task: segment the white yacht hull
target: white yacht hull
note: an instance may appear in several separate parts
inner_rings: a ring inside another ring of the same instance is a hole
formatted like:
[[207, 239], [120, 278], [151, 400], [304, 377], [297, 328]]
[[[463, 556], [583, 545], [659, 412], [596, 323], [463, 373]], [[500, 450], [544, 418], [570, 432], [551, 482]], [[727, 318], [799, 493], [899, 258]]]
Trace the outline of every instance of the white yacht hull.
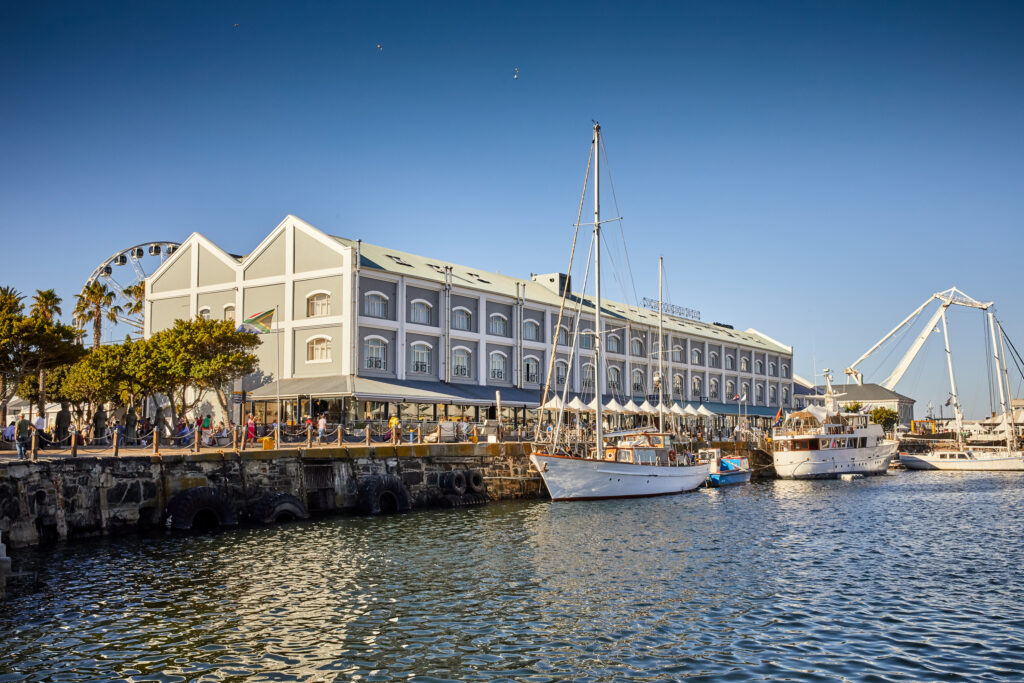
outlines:
[[886, 472], [898, 446], [896, 441], [881, 442], [875, 446], [862, 448], [842, 448], [812, 451], [778, 451], [773, 453], [773, 461], [777, 476], [783, 479], [799, 479], [836, 478], [844, 474], [878, 475]]
[[552, 499], [558, 501], [646, 497], [681, 493], [695, 489], [703, 484], [709, 473], [709, 465], [705, 463], [689, 466], [646, 465], [532, 453], [529, 458], [541, 475]]
[[972, 449], [968, 451], [935, 451], [927, 453], [900, 454], [900, 463], [909, 469], [922, 470], [985, 471], [1024, 471], [1024, 454], [1020, 451], [981, 451]]

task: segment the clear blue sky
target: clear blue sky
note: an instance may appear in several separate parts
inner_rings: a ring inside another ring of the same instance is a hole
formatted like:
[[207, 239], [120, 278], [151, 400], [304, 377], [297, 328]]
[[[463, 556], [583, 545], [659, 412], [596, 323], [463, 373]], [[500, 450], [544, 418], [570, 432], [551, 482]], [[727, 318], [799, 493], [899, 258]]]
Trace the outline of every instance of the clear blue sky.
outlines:
[[[115, 250], [154, 239], [180, 240], [198, 230], [231, 251], [246, 252], [289, 212], [326, 231], [516, 275], [565, 269], [593, 118], [602, 123], [639, 295], [656, 295], [656, 257], [665, 255], [671, 301], [700, 309], [706, 319], [753, 327], [795, 347], [797, 372], [809, 377], [826, 365], [839, 371], [934, 291], [956, 285], [975, 297], [994, 300], [1012, 338], [1024, 345], [1024, 307], [1019, 300], [1024, 202], [1024, 4], [995, 2], [497, 3], [8, 2], [0, 5], [0, 218], [6, 248], [2, 281], [27, 293], [53, 285], [68, 302], [95, 266]], [[961, 312], [950, 317], [969, 414], [987, 411], [984, 367], [967, 361], [983, 352], [979, 315]], [[935, 336], [920, 368], [897, 388], [924, 403], [946, 399], [946, 378]], [[625, 294], [609, 279], [611, 296]]]

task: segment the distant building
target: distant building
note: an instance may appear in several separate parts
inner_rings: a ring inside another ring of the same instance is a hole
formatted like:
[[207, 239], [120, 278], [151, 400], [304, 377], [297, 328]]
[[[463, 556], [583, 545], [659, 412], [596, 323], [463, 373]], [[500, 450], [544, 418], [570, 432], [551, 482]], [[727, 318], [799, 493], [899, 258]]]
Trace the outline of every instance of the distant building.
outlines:
[[[837, 402], [842, 409], [853, 403], [860, 403], [864, 412], [880, 407], [888, 408], [898, 413], [900, 424], [910, 425], [914, 415], [913, 411], [915, 400], [876, 384], [848, 384], [844, 385], [833, 385], [833, 389], [837, 395]], [[814, 388], [815, 394], [803, 395], [799, 396], [806, 402], [820, 405], [824, 404], [823, 394], [826, 390], [824, 385], [819, 385]]]
[[[239, 321], [273, 310], [272, 332], [260, 336], [259, 372], [240, 383], [247, 406], [268, 423], [276, 418], [278, 390], [286, 422], [322, 412], [342, 424], [396, 414], [409, 419], [493, 415], [498, 390], [505, 418], [527, 419], [540, 402], [541, 388], [551, 372], [551, 388], [588, 401], [598, 391], [604, 399], [656, 403], [660, 353], [665, 355], [664, 395], [679, 403], [704, 403], [717, 413], [771, 416], [793, 404], [792, 348], [757, 332], [665, 315], [663, 340], [658, 340], [658, 315], [652, 310], [604, 300], [602, 332], [594, 335], [593, 299], [573, 293], [571, 278], [559, 273], [516, 278], [327, 234], [289, 215], [246, 256], [230, 254], [195, 232], [146, 281], [145, 335], [170, 327], [174, 321], [198, 316]], [[596, 378], [593, 349], [598, 337], [604, 345], [605, 372]], [[570, 290], [560, 327], [558, 321], [562, 290]], [[552, 359], [552, 340], [558, 342]]]

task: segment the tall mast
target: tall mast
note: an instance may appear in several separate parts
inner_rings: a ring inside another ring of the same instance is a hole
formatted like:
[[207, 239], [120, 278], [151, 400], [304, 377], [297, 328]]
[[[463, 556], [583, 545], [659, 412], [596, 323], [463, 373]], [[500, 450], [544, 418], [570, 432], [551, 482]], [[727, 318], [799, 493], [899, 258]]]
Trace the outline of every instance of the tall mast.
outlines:
[[1007, 450], [1016, 450], [1017, 446], [1016, 431], [1014, 418], [1013, 397], [1006, 363], [1005, 336], [1000, 321], [995, 323], [1000, 335], [1000, 351], [1002, 359], [1002, 373], [1006, 388], [1007, 398], [1007, 405], [1008, 411], [1004, 413], [1004, 428], [1007, 440]]
[[663, 331], [663, 257], [659, 256], [659, 311], [658, 330], [659, 338], [658, 343], [659, 361], [658, 404], [659, 424], [659, 431], [664, 432], [664, 419], [663, 410], [664, 406], [663, 395], [663, 390], [665, 382], [664, 361], [665, 356], [663, 346], [665, 341]]
[[600, 125], [595, 123], [593, 128], [594, 132], [593, 139], [595, 165], [594, 184], [594, 234], [595, 256], [595, 321], [596, 345], [595, 358], [596, 416], [595, 420], [596, 448], [595, 455], [596, 459], [602, 459], [604, 454], [603, 445], [602, 403], [603, 399], [601, 388], [604, 378], [602, 363], [604, 338], [603, 334], [601, 308], [600, 241], [600, 197], [599, 193], [600, 163]]
[[957, 443], [959, 444], [961, 440], [963, 432], [963, 417], [955, 382], [950, 346], [949, 342], [947, 320], [945, 312], [945, 307], [943, 307], [942, 321], [946, 355], [951, 389], [951, 396], [953, 403], [957, 433]]
[[[999, 348], [999, 340], [996, 335], [997, 335], [993, 312], [989, 309], [988, 314], [992, 343], [998, 389], [1000, 401], [1000, 405], [1004, 426], [1004, 431], [1007, 424], [1006, 420], [1007, 402], [1004, 394], [1003, 381], [1003, 375], [1001, 371], [1001, 367]], [[1010, 440], [1009, 435], [1007, 432], [1007, 445], [1009, 448]]]

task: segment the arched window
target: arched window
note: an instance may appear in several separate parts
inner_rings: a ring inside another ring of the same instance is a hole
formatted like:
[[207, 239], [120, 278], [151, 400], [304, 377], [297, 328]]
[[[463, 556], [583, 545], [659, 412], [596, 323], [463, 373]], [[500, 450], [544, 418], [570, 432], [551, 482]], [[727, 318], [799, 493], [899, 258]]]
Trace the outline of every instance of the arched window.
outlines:
[[672, 397], [674, 398], [683, 399], [683, 389], [684, 383], [682, 375], [677, 374], [673, 376], [672, 391]]
[[777, 404], [777, 391], [776, 387], [772, 386], [769, 389], [769, 405], [773, 406]]
[[608, 382], [608, 390], [611, 392], [616, 392], [621, 390], [621, 370], [616, 366], [609, 366], [607, 370]]
[[329, 362], [331, 359], [331, 338], [324, 335], [309, 338], [307, 341], [307, 362]]
[[497, 336], [508, 336], [508, 321], [507, 317], [499, 313], [493, 313], [489, 315], [488, 324], [488, 333]]
[[633, 356], [640, 357], [644, 357], [644, 347], [643, 342], [639, 337], [634, 337], [631, 341], [630, 351]]
[[782, 377], [784, 378], [788, 378], [789, 376], [789, 365], [783, 362], [782, 367]]
[[452, 375], [456, 377], [471, 377], [471, 351], [465, 347], [454, 347], [452, 353]]
[[660, 344], [658, 339], [654, 339], [651, 343], [652, 357], [657, 361], [660, 357]]
[[374, 291], [366, 293], [365, 300], [365, 305], [366, 315], [370, 317], [381, 318], [388, 318], [388, 306], [389, 300], [387, 296], [379, 292]]
[[452, 310], [452, 316], [451, 321], [453, 329], [468, 331], [472, 330], [472, 312], [468, 309], [464, 307], [457, 307]]
[[719, 397], [719, 380], [713, 377], [709, 382], [709, 390], [708, 394], [710, 399], [718, 401]]
[[432, 320], [432, 304], [426, 300], [420, 299], [415, 299], [411, 302], [410, 309], [410, 322], [415, 324], [430, 325]]
[[209, 320], [211, 316], [210, 315], [210, 307], [201, 307], [198, 312], [198, 317], [205, 320]]
[[372, 336], [364, 338], [364, 364], [366, 369], [379, 370], [387, 370], [387, 348], [388, 344], [387, 340], [381, 337]]
[[491, 379], [503, 381], [507, 379], [507, 355], [502, 352], [496, 351], [489, 354], [489, 375]]
[[607, 351], [611, 353], [621, 353], [621, 339], [617, 334], [613, 334], [608, 336], [607, 341]]
[[760, 360], [755, 360], [755, 374], [764, 374], [764, 363]]
[[595, 380], [595, 366], [591, 363], [584, 363], [582, 367], [582, 389], [589, 392], [594, 390]]
[[789, 405], [790, 400], [789, 387], [783, 387], [782, 392], [782, 399], [784, 405]]
[[537, 321], [528, 319], [523, 322], [523, 339], [530, 341], [540, 341], [540, 325]]
[[757, 404], [764, 404], [764, 389], [763, 385], [759, 384], [755, 388], [755, 400]]
[[703, 385], [702, 376], [693, 376], [691, 379], [691, 397], [695, 399], [699, 399], [702, 395]]
[[730, 370], [735, 370], [735, 356], [731, 355], [725, 355], [725, 369]]
[[749, 401], [749, 383], [744, 381], [741, 385], [741, 392], [740, 401]]
[[411, 371], [414, 373], [427, 374], [431, 372], [431, 345], [425, 342], [416, 342], [411, 345], [412, 353], [412, 366]]
[[644, 372], [639, 369], [634, 369], [631, 376], [632, 382], [631, 381], [632, 391], [634, 395], [638, 394], [642, 395], [646, 394], [646, 386]]
[[555, 362], [555, 382], [556, 386], [564, 386], [568, 377], [568, 363], [562, 359]]
[[672, 361], [678, 363], [684, 362], [684, 351], [682, 346], [677, 344], [673, 346], [672, 353]]
[[539, 380], [539, 359], [533, 356], [526, 356], [523, 363], [524, 373], [524, 380], [528, 383], [537, 383]]
[[557, 340], [557, 344], [560, 345], [568, 346], [570, 342], [569, 331], [567, 327], [563, 325], [558, 328]]
[[592, 329], [581, 329], [579, 336], [579, 345], [581, 349], [588, 350], [592, 350], [594, 347], [594, 334]]
[[720, 367], [720, 358], [719, 353], [715, 351], [711, 351], [709, 354], [709, 366], [715, 368]]
[[740, 361], [740, 370], [743, 372], [749, 372], [749, 359], [743, 356]]
[[734, 381], [730, 380], [726, 382], [726, 398], [729, 400], [738, 400], [739, 397], [736, 394], [736, 386]]
[[693, 348], [691, 355], [691, 363], [694, 365], [701, 365], [703, 362], [703, 357], [701, 349]]
[[[316, 291], [307, 295], [307, 317], [313, 317], [326, 316], [330, 314], [330, 293], [325, 291]], [[377, 293], [378, 297], [383, 297], [384, 307], [384, 314], [376, 317], [386, 317], [387, 303], [387, 299], [384, 295]], [[369, 293], [367, 296], [367, 315], [373, 315], [370, 311]]]
[[770, 362], [768, 368], [769, 366], [769, 375], [772, 376], [776, 376], [777, 374], [777, 366], [775, 362]]
[[235, 320], [235, 307], [232, 303], [224, 306], [223, 312], [223, 316], [224, 320], [233, 321]]

